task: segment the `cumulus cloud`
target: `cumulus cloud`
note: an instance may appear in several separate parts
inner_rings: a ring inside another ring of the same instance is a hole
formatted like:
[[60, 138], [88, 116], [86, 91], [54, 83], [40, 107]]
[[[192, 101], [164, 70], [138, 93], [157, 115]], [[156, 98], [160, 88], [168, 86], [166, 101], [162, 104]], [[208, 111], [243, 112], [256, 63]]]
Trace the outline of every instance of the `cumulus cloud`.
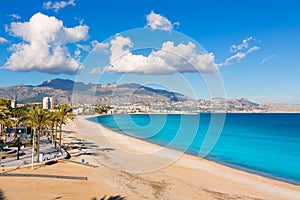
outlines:
[[262, 59], [261, 64], [263, 64], [267, 62], [271, 59], [275, 57], [276, 56], [274, 53], [273, 55], [266, 57]]
[[53, 11], [57, 12], [61, 9], [71, 5], [71, 6], [75, 6], [76, 4], [75, 5], [75, 0], [70, 0], [68, 1], [60, 1], [56, 2], [48, 1], [43, 3], [43, 8], [47, 10], [55, 10]]
[[154, 13], [153, 9], [146, 17], [147, 21], [147, 23], [146, 27], [150, 27], [153, 30], [160, 30], [169, 31], [173, 29], [175, 27], [172, 25], [179, 26], [179, 22], [176, 22], [172, 24], [167, 18], [159, 14]]
[[[71, 74], [75, 73], [78, 69], [82, 68], [82, 64], [75, 58], [71, 56], [66, 45], [70, 43], [75, 43], [87, 39], [89, 26], [81, 25], [72, 28], [68, 28], [64, 26], [62, 21], [54, 17], [50, 17], [41, 13], [37, 13], [32, 16], [28, 22], [21, 23], [21, 22], [12, 22], [9, 28], [10, 35], [23, 39], [22, 43], [14, 44], [9, 48], [12, 53], [4, 65], [4, 67], [14, 71], [31, 71], [33, 70], [43, 72], [56, 74], [61, 73], [66, 73]], [[76, 56], [78, 56], [79, 51], [75, 52]]]
[[[215, 62], [215, 57], [213, 53], [197, 53], [195, 44], [189, 41], [187, 44], [181, 43], [177, 45], [171, 41], [164, 42], [159, 50], [153, 50], [148, 55], [136, 54], [131, 53], [134, 45], [130, 38], [118, 35], [108, 43], [99, 43], [95, 42], [95, 44], [101, 44], [101, 49], [109, 50], [110, 56], [110, 65], [105, 67], [106, 71], [113, 73], [149, 74], [154, 75], [191, 72], [189, 73], [198, 72], [202, 72], [207, 73], [214, 72], [221, 67], [230, 65], [245, 58], [250, 54], [260, 49], [260, 46], [250, 46], [248, 42], [254, 38], [252, 37], [245, 39], [241, 45], [235, 45], [234, 50], [235, 54], [225, 59], [225, 61], [217, 64]], [[95, 68], [89, 73], [99, 73], [99, 68]]]
[[8, 43], [8, 40], [2, 37], [0, 37], [0, 44]]
[[17, 19], [21, 19], [21, 18], [18, 14], [11, 14], [7, 15], [14, 19], [19, 20]]
[[217, 70], [217, 66], [214, 61], [214, 55], [211, 53], [197, 53], [195, 44], [191, 42], [184, 44], [183, 43], [176, 45], [170, 41], [164, 42], [160, 50], [152, 51], [149, 55], [145, 56], [145, 55], [134, 54], [130, 51], [133, 46], [133, 44], [130, 38], [119, 35], [109, 42], [110, 50], [110, 66], [106, 66], [106, 71], [113, 73], [123, 73], [146, 74], [158, 75], [165, 74], [170, 74], [178, 72], [180, 73], [189, 72], [212, 72]]

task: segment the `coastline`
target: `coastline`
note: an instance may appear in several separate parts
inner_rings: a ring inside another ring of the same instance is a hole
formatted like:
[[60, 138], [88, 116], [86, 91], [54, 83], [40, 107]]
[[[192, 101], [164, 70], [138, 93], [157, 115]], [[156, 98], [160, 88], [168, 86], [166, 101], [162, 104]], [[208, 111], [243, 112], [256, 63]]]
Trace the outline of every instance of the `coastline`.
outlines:
[[[29, 169], [17, 169], [11, 173], [28, 173], [77, 176], [87, 176], [87, 181], [34, 178], [1, 177], [0, 188], [6, 198], [11, 199], [53, 199], [57, 198], [70, 199], [91, 199], [95, 197], [110, 197], [119, 195], [128, 199], [210, 199], [236, 199], [253, 200], [272, 199], [276, 200], [291, 199], [299, 199], [300, 193], [300, 186], [267, 178], [225, 166], [212, 161], [199, 158], [170, 149], [159, 151], [163, 147], [118, 133], [86, 119], [93, 116], [79, 116], [73, 121], [64, 126], [63, 142], [67, 143], [79, 141], [86, 146], [80, 150], [76, 149], [69, 152], [72, 156], [70, 162], [63, 161], [53, 165], [40, 167], [33, 170]], [[178, 155], [179, 152], [180, 157], [174, 162], [169, 163], [163, 167], [156, 170], [136, 173], [141, 169], [152, 169]], [[83, 158], [90, 166], [80, 164]], [[146, 157], [150, 153], [156, 153], [154, 157]], [[131, 172], [123, 172], [124, 168]]]
[[[215, 159], [202, 158], [208, 161], [211, 161], [227, 167], [242, 171], [260, 176], [270, 179], [282, 182], [288, 183], [293, 185], [300, 186], [300, 182], [292, 179], [285, 178], [267, 173], [262, 172], [257, 170], [245, 167], [235, 164], [228, 163], [223, 161], [213, 160]], [[134, 137], [124, 133], [117, 131], [112, 130], [98, 123], [99, 127], [107, 132], [111, 132], [113, 134], [115, 133], [127, 136], [130, 138], [139, 140], [135, 142], [145, 142], [148, 144], [155, 145], [161, 148], [165, 147], [161, 145], [154, 142], [152, 142]], [[178, 153], [179, 154], [183, 154], [192, 156], [198, 159], [200, 159], [198, 156], [188, 152], [180, 152], [180, 151], [173, 148], [169, 148], [170, 151], [174, 151]], [[300, 113], [244, 113], [240, 112], [242, 113], [225, 113], [228, 114], [300, 114]], [[147, 114], [156, 115], [163, 115], [165, 114], [155, 113], [132, 113], [131, 115]], [[100, 114], [102, 115], [97, 115], [89, 117], [86, 119], [110, 115], [112, 114]], [[195, 115], [192, 113], [184, 113], [184, 115]], [[170, 113], [173, 114], [178, 114], [176, 113]], [[124, 115], [122, 114], [116, 114], [119, 115]], [[213, 113], [216, 114], [220, 114], [218, 113]], [[226, 114], [224, 113], [219, 113], [222, 114]], [[127, 113], [125, 114], [129, 114], [131, 113]]]
[[[230, 179], [227, 181], [240, 182], [245, 183], [253, 186], [253, 185], [261, 184], [262, 188], [266, 187], [266, 188], [270, 187], [270, 189], [273, 187], [274, 190], [270, 190], [264, 192], [271, 192], [273, 196], [275, 193], [277, 198], [273, 197], [271, 199], [293, 199], [293, 195], [297, 200], [298, 194], [300, 197], [300, 186], [290, 183], [279, 180], [274, 179], [231, 167], [214, 161], [201, 158], [188, 154], [183, 153], [172, 149], [166, 149], [170, 152], [180, 154], [180, 158], [170, 165], [174, 168], [181, 167], [185, 169], [198, 170], [202, 170], [225, 179]], [[161, 149], [162, 147], [158, 145], [113, 131], [107, 128], [102, 125], [97, 123], [98, 127], [103, 133], [105, 137], [109, 137], [112, 142], [116, 142], [120, 147], [130, 152], [137, 153], [143, 153], [147, 152], [150, 153], [154, 150]], [[287, 191], [291, 189], [299, 194], [288, 193]], [[89, 117], [85, 117], [86, 121]], [[167, 166], [166, 169], [167, 170], [169, 166]], [[281, 190], [280, 192], [277, 190]]]

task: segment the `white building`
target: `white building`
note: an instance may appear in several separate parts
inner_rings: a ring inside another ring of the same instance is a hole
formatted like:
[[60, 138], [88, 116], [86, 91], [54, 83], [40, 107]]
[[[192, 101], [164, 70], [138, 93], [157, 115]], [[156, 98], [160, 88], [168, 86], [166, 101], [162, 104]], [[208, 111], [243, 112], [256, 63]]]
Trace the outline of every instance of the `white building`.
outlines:
[[54, 108], [54, 101], [53, 97], [44, 97], [43, 100], [43, 109], [47, 109], [50, 110]]
[[16, 108], [16, 100], [11, 100], [11, 108], [14, 108], [12, 109]]

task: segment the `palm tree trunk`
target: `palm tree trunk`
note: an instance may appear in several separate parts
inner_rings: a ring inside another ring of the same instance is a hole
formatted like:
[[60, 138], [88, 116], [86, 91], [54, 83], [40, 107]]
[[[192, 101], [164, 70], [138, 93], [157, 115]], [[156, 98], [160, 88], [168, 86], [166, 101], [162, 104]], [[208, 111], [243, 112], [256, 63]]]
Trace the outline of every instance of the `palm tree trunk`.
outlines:
[[37, 158], [37, 162], [39, 162], [40, 147], [40, 131], [38, 127], [36, 134], [36, 150]]
[[0, 124], [1, 128], [0, 126], [1, 134], [0, 133], [1, 139], [4, 135], [4, 142], [6, 142], [6, 138], [5, 127], [3, 124]]
[[36, 137], [35, 139], [36, 135], [36, 128], [35, 127], [33, 128], [32, 137], [33, 142], [32, 145], [33, 145], [34, 153], [36, 153], [36, 145], [35, 141]]
[[1, 137], [4, 136], [4, 141], [6, 144], [7, 141], [6, 128], [5, 124], [1, 124]]
[[58, 130], [57, 132], [58, 126], [57, 124], [55, 127], [55, 137], [54, 135], [55, 139], [54, 138], [55, 142], [54, 144], [56, 149], [57, 145], [57, 134]]
[[59, 138], [59, 152], [61, 152], [61, 143], [62, 129], [62, 123], [60, 123], [60, 127]]
[[51, 129], [51, 143], [54, 144], [54, 125], [52, 122]]

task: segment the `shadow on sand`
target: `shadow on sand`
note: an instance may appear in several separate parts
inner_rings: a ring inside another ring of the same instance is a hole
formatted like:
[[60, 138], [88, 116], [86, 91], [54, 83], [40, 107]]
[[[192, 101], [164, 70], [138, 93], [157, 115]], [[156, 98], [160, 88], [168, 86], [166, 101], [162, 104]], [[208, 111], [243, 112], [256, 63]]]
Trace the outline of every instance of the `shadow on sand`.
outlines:
[[[99, 199], [102, 200], [126, 200], [126, 197], [123, 197], [119, 195], [115, 195], [117, 196], [111, 196], [109, 197], [105, 196]], [[97, 198], [95, 197], [90, 200], [97, 200]]]
[[5, 200], [6, 199], [4, 195], [4, 194], [0, 188], [0, 200]]

